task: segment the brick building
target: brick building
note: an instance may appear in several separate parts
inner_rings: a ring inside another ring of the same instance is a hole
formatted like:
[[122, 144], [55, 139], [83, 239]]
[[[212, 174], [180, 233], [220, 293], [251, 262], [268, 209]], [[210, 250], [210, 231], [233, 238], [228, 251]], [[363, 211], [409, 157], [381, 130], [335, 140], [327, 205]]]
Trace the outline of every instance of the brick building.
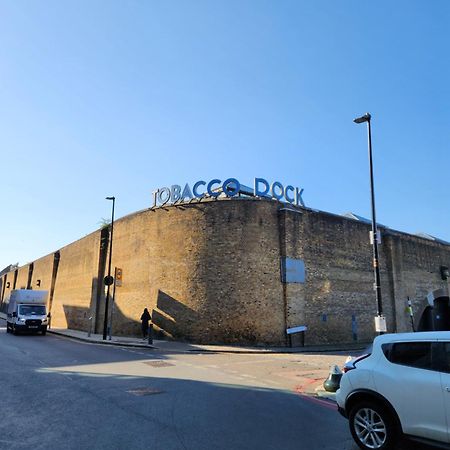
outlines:
[[[122, 269], [122, 285], [116, 288], [112, 329], [114, 334], [139, 335], [139, 318], [144, 307], [149, 308], [156, 328], [169, 336], [201, 343], [242, 343], [287, 345], [286, 328], [306, 325], [305, 345], [369, 340], [374, 336], [375, 294], [373, 290], [372, 252], [369, 240], [370, 224], [358, 219], [331, 214], [264, 198], [233, 198], [198, 201], [150, 208], [115, 221], [112, 265]], [[0, 299], [4, 307], [12, 288], [48, 289], [53, 327], [65, 327], [94, 332], [102, 332], [105, 304], [104, 276], [107, 272], [109, 229], [103, 228], [29, 264], [3, 274], [0, 278]], [[440, 241], [381, 228], [380, 255], [383, 304], [389, 332], [410, 330], [406, 304], [407, 295], [412, 299], [415, 315], [419, 315], [426, 305], [426, 295], [437, 288], [448, 289], [448, 281], [441, 278], [440, 266], [450, 266], [450, 245]]]

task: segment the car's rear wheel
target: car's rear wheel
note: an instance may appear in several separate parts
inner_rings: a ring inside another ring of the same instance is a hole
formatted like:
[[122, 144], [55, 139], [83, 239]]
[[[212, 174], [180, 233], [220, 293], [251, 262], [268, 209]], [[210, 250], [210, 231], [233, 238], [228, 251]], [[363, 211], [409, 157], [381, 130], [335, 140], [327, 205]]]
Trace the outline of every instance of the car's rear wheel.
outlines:
[[362, 450], [384, 450], [393, 449], [400, 435], [399, 429], [393, 416], [386, 408], [374, 402], [368, 401], [364, 401], [354, 406], [351, 410], [349, 416], [349, 424], [352, 435], [355, 441]]

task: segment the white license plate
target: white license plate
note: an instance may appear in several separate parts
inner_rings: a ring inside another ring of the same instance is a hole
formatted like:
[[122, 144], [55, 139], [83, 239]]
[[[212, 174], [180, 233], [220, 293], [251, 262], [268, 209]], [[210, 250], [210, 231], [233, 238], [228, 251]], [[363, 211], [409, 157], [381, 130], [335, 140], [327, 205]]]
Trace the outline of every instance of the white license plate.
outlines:
[[29, 326], [30, 329], [36, 329], [39, 327], [37, 326]]

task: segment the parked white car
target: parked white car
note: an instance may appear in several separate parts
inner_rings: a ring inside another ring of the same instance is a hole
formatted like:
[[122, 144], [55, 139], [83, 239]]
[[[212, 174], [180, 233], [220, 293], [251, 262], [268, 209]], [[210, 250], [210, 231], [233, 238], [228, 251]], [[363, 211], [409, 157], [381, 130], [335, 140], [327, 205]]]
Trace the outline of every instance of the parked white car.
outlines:
[[350, 430], [354, 439], [361, 449], [394, 450], [399, 439], [403, 436], [429, 444], [436, 444], [450, 448], [450, 331], [380, 335], [375, 338], [371, 352], [355, 359], [346, 365], [336, 396], [339, 411], [349, 420]]

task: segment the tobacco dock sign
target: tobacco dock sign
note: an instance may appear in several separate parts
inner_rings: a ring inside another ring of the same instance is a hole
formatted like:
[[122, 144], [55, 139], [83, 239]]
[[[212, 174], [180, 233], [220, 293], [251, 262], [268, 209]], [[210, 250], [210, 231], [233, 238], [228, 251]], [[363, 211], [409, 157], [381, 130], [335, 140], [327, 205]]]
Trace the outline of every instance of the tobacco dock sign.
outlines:
[[286, 202], [299, 206], [305, 206], [302, 197], [303, 189], [295, 188], [291, 185], [283, 186], [283, 184], [277, 181], [270, 183], [262, 178], [255, 178], [253, 188], [249, 188], [243, 185], [235, 178], [229, 178], [222, 182], [220, 179], [213, 179], [208, 182], [201, 180], [196, 182], [192, 187], [187, 183], [183, 186], [174, 184], [170, 187], [162, 187], [152, 192], [152, 207], [161, 206], [168, 204], [173, 204], [187, 200], [191, 200], [195, 198], [199, 200], [207, 196], [216, 198], [223, 193], [228, 197], [233, 197], [242, 194], [258, 197], [264, 197]]

